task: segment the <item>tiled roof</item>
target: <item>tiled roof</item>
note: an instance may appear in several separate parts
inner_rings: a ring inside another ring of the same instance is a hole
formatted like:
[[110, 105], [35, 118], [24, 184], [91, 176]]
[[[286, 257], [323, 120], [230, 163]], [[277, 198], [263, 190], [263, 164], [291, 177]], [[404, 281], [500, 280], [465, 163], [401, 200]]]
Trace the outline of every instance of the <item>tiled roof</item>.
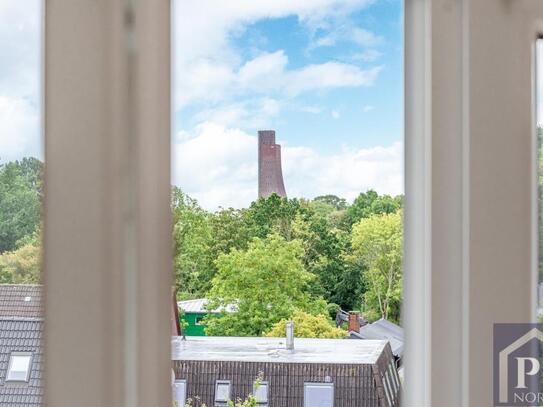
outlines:
[[42, 292], [42, 285], [14, 285], [0, 284], [0, 318], [7, 317], [36, 318], [43, 318]]
[[[41, 342], [43, 330], [43, 320], [35, 318], [0, 317], [0, 406], [5, 407], [27, 407], [42, 406], [42, 401], [43, 389], [42, 385], [43, 365], [43, 359]], [[10, 356], [12, 352], [27, 352], [32, 354], [29, 383], [5, 382]]]

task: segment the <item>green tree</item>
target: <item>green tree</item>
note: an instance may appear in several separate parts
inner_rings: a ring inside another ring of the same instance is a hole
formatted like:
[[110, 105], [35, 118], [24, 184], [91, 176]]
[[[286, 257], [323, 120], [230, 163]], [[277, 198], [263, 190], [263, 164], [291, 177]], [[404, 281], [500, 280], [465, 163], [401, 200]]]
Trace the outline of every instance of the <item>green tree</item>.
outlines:
[[311, 283], [311, 292], [315, 295], [323, 296], [327, 302], [334, 302], [344, 306], [344, 302], [337, 295], [337, 288], [343, 277], [344, 271], [344, 263], [342, 257], [342, 252], [343, 246], [337, 231], [331, 228], [325, 217], [310, 211], [305, 211], [298, 213], [291, 225], [291, 237], [300, 241], [304, 249], [303, 263], [306, 270], [315, 276]]
[[318, 196], [313, 199], [313, 202], [319, 202], [327, 204], [337, 210], [343, 210], [347, 208], [348, 206], [347, 201], [343, 198], [337, 197], [339, 196], [329, 194], [329, 195]]
[[307, 291], [307, 287], [313, 276], [304, 269], [302, 261], [303, 251], [302, 244], [298, 240], [288, 241], [276, 234], [271, 234], [265, 239], [255, 238], [245, 251], [234, 249], [227, 254], [220, 255], [216, 262], [218, 271], [212, 282], [212, 288], [209, 293], [209, 310], [234, 304], [238, 312], [230, 313], [223, 312], [219, 317], [209, 316], [207, 322], [207, 334], [218, 336], [260, 336], [275, 323], [292, 315], [297, 308], [315, 313], [325, 313], [325, 304], [324, 300], [310, 296]]
[[365, 318], [372, 320], [380, 317], [399, 322], [400, 312], [402, 286], [402, 217], [400, 211], [390, 214], [374, 215], [362, 220], [353, 226], [352, 237], [352, 245], [353, 253], [351, 259], [362, 265], [363, 275], [366, 285], [366, 290], [364, 294]]
[[180, 298], [195, 297], [201, 296], [209, 287], [209, 283], [213, 275], [214, 266], [211, 254], [211, 244], [212, 231], [209, 220], [209, 214], [200, 207], [196, 201], [185, 194], [178, 188], [174, 187], [172, 191], [173, 230], [174, 252], [174, 262], [176, 289]]
[[248, 244], [252, 237], [251, 223], [246, 208], [241, 210], [229, 208], [230, 209], [222, 209], [210, 215], [211, 236], [211, 240], [210, 244], [213, 258], [216, 259], [221, 254], [228, 253], [233, 249], [238, 249], [243, 250], [247, 249]]
[[[334, 324], [329, 318], [324, 315], [314, 315], [301, 311], [295, 311], [291, 320], [294, 320], [294, 331], [295, 337], [306, 338], [322, 338], [339, 339], [347, 337], [347, 332], [339, 328], [336, 328]], [[268, 337], [284, 337], [286, 332], [286, 325], [287, 319], [282, 319], [282, 320], [273, 325], [271, 329], [264, 335]]]
[[41, 216], [42, 180], [43, 164], [35, 158], [26, 158], [22, 160], [0, 165], [0, 253], [7, 251], [12, 251], [16, 249], [16, 243], [21, 239], [35, 232], [40, 224]]
[[0, 283], [5, 284], [39, 284], [41, 277], [41, 240], [39, 231], [27, 237], [18, 242], [18, 248], [10, 252], [4, 252], [0, 257]]
[[251, 235], [260, 238], [264, 238], [271, 233], [277, 233], [289, 240], [291, 237], [291, 223], [302, 209], [300, 203], [297, 199], [291, 199], [283, 198], [274, 193], [269, 198], [260, 198], [251, 204], [247, 210], [247, 214], [251, 229]]
[[393, 213], [402, 207], [402, 196], [393, 197], [386, 195], [381, 196], [372, 190], [369, 190], [364, 193], [360, 193], [351, 206], [347, 209], [346, 218], [347, 227], [349, 228], [357, 222], [372, 215], [377, 214]]

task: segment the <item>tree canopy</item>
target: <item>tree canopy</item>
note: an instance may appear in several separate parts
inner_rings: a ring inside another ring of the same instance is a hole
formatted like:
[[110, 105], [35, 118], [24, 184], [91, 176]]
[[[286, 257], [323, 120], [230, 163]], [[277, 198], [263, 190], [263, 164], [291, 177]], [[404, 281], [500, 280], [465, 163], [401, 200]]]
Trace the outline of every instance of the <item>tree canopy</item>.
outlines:
[[[295, 311], [291, 319], [294, 323], [294, 331], [295, 337], [304, 338], [322, 338], [339, 339], [347, 337], [347, 332], [339, 328], [335, 327], [329, 317], [324, 315], [313, 315], [299, 310]], [[282, 319], [282, 320], [273, 325], [271, 329], [266, 334], [267, 337], [284, 337], [286, 332], [286, 327], [287, 319]]]
[[20, 240], [19, 245], [14, 251], [6, 252], [0, 255], [0, 284], [36, 284], [40, 282], [41, 278], [41, 237], [39, 231]]
[[212, 282], [212, 287], [208, 294], [208, 309], [225, 308], [233, 304], [237, 311], [230, 313], [223, 312], [220, 317], [209, 316], [207, 334], [214, 335], [258, 336], [270, 329], [273, 324], [292, 315], [297, 309], [309, 312], [325, 312], [326, 304], [321, 298], [311, 296], [307, 289], [313, 277], [304, 267], [302, 262], [303, 250], [300, 240], [287, 241], [275, 233], [263, 239], [257, 238], [250, 242], [247, 251], [233, 249], [229, 254], [221, 254], [216, 262], [218, 271]]
[[390, 319], [395, 322], [399, 322], [402, 291], [402, 220], [401, 211], [389, 214], [373, 215], [368, 218], [361, 220], [353, 226], [352, 237], [352, 244], [353, 252], [350, 259], [363, 267], [363, 278], [366, 282], [364, 297], [364, 316], [368, 319], [372, 320], [380, 318]]
[[[321, 327], [322, 318], [331, 317], [326, 309], [362, 310], [367, 319], [386, 317], [398, 320], [401, 297], [401, 217], [402, 197], [383, 195], [371, 190], [360, 193], [350, 205], [345, 198], [330, 194], [318, 196], [313, 199], [289, 199], [273, 194], [269, 197], [257, 199], [247, 208], [210, 211], [203, 208], [192, 198], [178, 188], [173, 186], [171, 201], [175, 281], [179, 299], [208, 298], [216, 305], [235, 304], [239, 309], [236, 315], [228, 314], [209, 321], [209, 332], [213, 334], [260, 335], [284, 320], [298, 316], [302, 327], [309, 323]], [[0, 165], [0, 283], [36, 283], [40, 280], [41, 252], [40, 231], [43, 163], [33, 157]]]
[[0, 253], [16, 250], [18, 240], [34, 233], [39, 226], [41, 219], [42, 181], [43, 164], [35, 158], [25, 158], [22, 160], [0, 165]]

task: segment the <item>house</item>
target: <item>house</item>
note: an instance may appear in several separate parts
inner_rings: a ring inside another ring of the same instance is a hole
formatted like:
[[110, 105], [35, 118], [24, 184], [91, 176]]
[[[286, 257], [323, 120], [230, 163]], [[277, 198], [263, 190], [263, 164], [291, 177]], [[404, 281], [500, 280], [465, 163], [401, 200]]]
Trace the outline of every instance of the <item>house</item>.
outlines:
[[0, 405], [4, 407], [26, 407], [41, 406], [43, 399], [43, 348], [42, 344], [43, 326], [43, 311], [41, 297], [41, 285], [0, 285]]
[[[400, 405], [400, 381], [388, 341], [376, 340], [356, 341], [329, 339], [294, 338], [294, 350], [286, 349], [286, 338], [224, 337], [192, 337], [185, 340], [179, 337], [172, 337], [172, 352], [175, 399], [182, 406], [185, 400], [198, 398], [208, 406], [226, 406], [228, 401], [254, 394], [260, 407], [316, 407], [359, 407], [396, 407]], [[260, 387], [254, 388], [257, 377], [261, 379]]]
[[357, 339], [387, 340], [390, 344], [394, 356], [397, 360], [399, 366], [403, 357], [404, 345], [404, 329], [401, 327], [385, 319], [382, 319], [362, 326], [357, 329], [349, 325], [349, 338]]
[[[217, 315], [222, 312], [223, 308], [218, 308], [214, 310], [207, 310], [208, 299], [202, 298], [200, 299], [196, 299], [181, 301], [178, 302], [178, 308], [182, 311], [181, 320], [186, 324], [183, 330], [186, 336], [205, 336], [205, 330], [206, 326], [204, 322], [204, 318], [209, 315]], [[225, 310], [227, 312], [235, 312], [235, 307], [232, 305], [228, 305]]]

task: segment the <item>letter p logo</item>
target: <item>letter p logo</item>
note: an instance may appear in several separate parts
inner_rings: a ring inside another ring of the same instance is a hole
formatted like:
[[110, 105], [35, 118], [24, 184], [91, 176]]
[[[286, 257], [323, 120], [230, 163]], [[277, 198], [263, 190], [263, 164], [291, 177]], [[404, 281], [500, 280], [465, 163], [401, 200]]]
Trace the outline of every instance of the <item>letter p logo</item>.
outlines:
[[[538, 359], [531, 357], [519, 357], [515, 359], [518, 361], [517, 371], [517, 384], [516, 389], [527, 389], [526, 382], [526, 376], [533, 376], [539, 373], [540, 367], [540, 363]], [[527, 373], [527, 367], [529, 361], [531, 368]]]

